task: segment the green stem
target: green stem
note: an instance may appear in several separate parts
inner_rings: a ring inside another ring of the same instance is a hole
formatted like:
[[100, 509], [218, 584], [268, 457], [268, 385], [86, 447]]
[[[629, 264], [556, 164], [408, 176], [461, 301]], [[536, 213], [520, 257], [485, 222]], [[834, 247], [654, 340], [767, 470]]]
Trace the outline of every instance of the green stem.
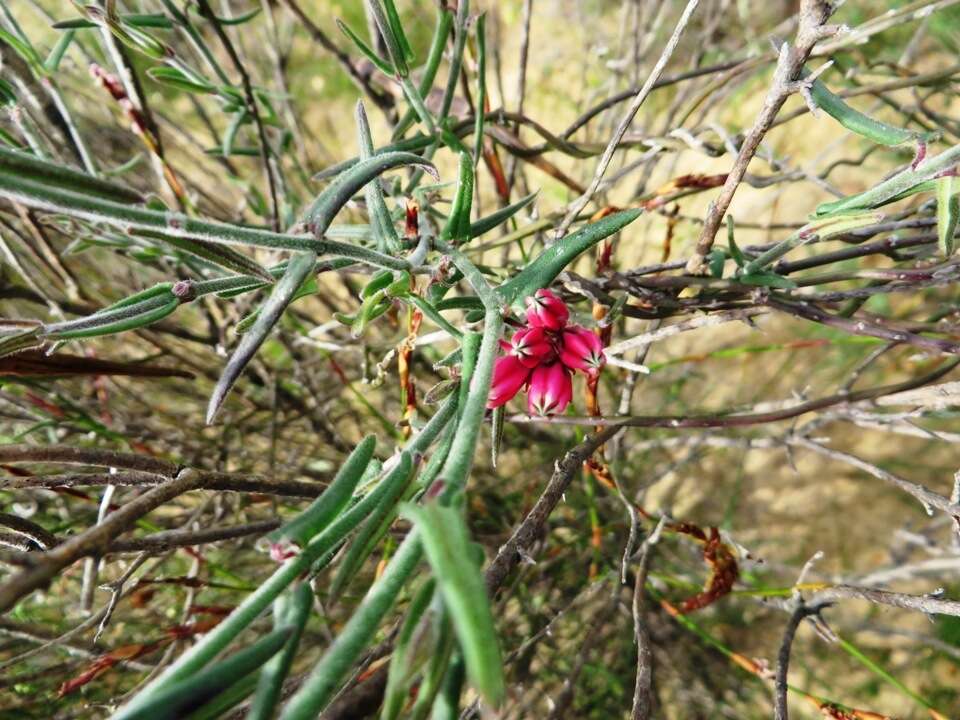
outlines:
[[10, 175], [0, 168], [0, 197], [16, 200], [28, 206], [109, 225], [124, 230], [135, 228], [152, 230], [174, 237], [199, 239], [218, 243], [300, 251], [312, 251], [319, 254], [348, 258], [379, 267], [398, 270], [410, 270], [408, 261], [358, 246], [331, 240], [279, 233], [266, 230], [192, 218], [179, 213], [157, 211], [82, 195]]
[[503, 329], [503, 324], [498, 307], [487, 308], [485, 316], [485, 324], [475, 367], [469, 382], [469, 389], [465, 405], [462, 409], [457, 433], [441, 475], [446, 484], [444, 498], [451, 497], [465, 486], [473, 464], [478, 437], [482, 427], [495, 363], [498, 352], [498, 345]]

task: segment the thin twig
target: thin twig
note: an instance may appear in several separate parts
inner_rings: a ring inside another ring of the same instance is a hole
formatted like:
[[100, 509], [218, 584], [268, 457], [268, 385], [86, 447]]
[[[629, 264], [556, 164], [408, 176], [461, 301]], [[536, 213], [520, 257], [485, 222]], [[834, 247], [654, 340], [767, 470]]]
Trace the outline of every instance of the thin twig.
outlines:
[[695, 254], [691, 257], [686, 266], [687, 273], [698, 274], [704, 270], [706, 256], [711, 250], [715, 236], [726, 214], [732, 199], [763, 139], [775, 120], [777, 114], [790, 95], [803, 89], [798, 83], [803, 67], [817, 42], [836, 33], [838, 28], [823, 25], [834, 10], [828, 0], [801, 0], [798, 32], [795, 47], [790, 47], [786, 42], [782, 45], [772, 84], [759, 115], [742, 143], [737, 157], [718, 198], [711, 206], [698, 240]]
[[634, 636], [637, 647], [637, 666], [631, 716], [632, 720], [647, 720], [652, 716], [653, 700], [651, 693], [653, 670], [653, 657], [649, 631], [644, 616], [644, 591], [650, 559], [654, 546], [658, 541], [662, 530], [666, 523], [666, 516], [662, 516], [654, 530], [643, 542], [633, 588], [632, 613], [634, 628]]
[[672, 35], [647, 79], [621, 119], [602, 155], [590, 184], [586, 191], [572, 203], [566, 215], [556, 230], [555, 240], [562, 238], [570, 226], [596, 193], [615, 152], [639, 109], [650, 93], [673, 54], [688, 23], [700, 0], [689, 0], [676, 26]]
[[5, 612], [28, 593], [45, 586], [63, 569], [82, 557], [100, 554], [112, 539], [130, 527], [141, 517], [162, 504], [198, 486], [201, 476], [193, 470], [185, 469], [163, 483], [151, 489], [107, 516], [103, 522], [81, 533], [58, 545], [43, 556], [43, 562], [24, 570], [7, 580], [0, 588], [0, 612]]
[[281, 227], [277, 185], [271, 158], [273, 153], [268, 142], [264, 125], [262, 120], [250, 77], [235, 47], [217, 19], [207, 0], [196, 0], [201, 13], [212, 25], [225, 50], [230, 57], [236, 71], [240, 75], [245, 97], [246, 108], [254, 120], [258, 136], [261, 159], [268, 184], [272, 210], [271, 224], [275, 232], [279, 232]]

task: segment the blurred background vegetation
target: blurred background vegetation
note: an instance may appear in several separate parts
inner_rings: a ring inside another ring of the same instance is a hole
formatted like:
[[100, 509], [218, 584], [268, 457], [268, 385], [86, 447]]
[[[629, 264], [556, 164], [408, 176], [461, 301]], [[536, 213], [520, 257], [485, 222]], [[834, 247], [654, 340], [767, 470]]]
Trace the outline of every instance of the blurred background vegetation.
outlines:
[[[807, 582], [876, 581], [905, 592], [960, 594], [960, 554], [947, 517], [929, 517], [914, 500], [858, 468], [783, 442], [799, 423], [834, 447], [949, 496], [957, 470], [957, 412], [948, 404], [915, 414], [834, 408], [819, 415], [753, 427], [714, 430], [629, 429], [606, 449], [621, 491], [646, 511], [721, 530], [740, 562], [740, 578], [732, 593], [680, 623], [649, 598], [658, 718], [769, 718], [772, 686], [743, 667], [750, 659], [772, 668], [787, 615], [777, 607], [812, 554], [823, 551]], [[396, 309], [355, 339], [333, 314], [355, 312], [364, 277], [325, 273], [318, 293], [298, 301], [244, 375], [221, 424], [204, 426], [204, 409], [240, 320], [256, 307], [256, 293], [228, 303], [208, 298], [153, 326], [64, 348], [72, 355], [179, 371], [183, 378], [11, 371], [0, 379], [0, 443], [74, 444], [151, 454], [203, 469], [325, 483], [353, 443], [370, 431], [401, 438], [403, 411], [395, 351], [407, 336], [406, 309]], [[633, 624], [617, 576], [631, 524], [618, 493], [584, 473], [552, 516], [533, 564], [523, 565], [493, 602], [511, 689], [504, 717], [622, 718], [631, 704], [635, 666]], [[236, 604], [271, 571], [271, 563], [250, 537], [149, 556], [94, 645], [93, 628], [9, 666], [4, 662], [80, 624], [111, 597], [101, 586], [83, 608], [81, 562], [0, 621], [0, 716], [14, 718], [95, 718], [190, 641], [187, 637], [108, 671], [61, 697], [61, 684], [82, 674], [99, 654], [156, 638]], [[859, 387], [894, 383], [930, 371], [940, 359], [906, 345], [864, 364], [882, 341], [768, 313], [751, 321], [706, 327], [653, 343], [642, 360], [650, 375], [609, 367], [601, 378], [600, 408], [608, 415], [667, 415], [761, 409], [832, 394], [857, 372]], [[960, 717], [960, 620], [851, 602], [831, 609], [826, 617], [841, 642], [828, 642], [804, 626], [794, 647], [792, 682], [816, 696], [894, 717]], [[594, 104], [643, 82], [683, 7], [681, 2], [533, 0], [522, 112], [558, 135]], [[311, 175], [357, 154], [353, 107], [362, 94], [282, 1], [224, 0], [213, 5], [224, 18], [262, 11], [230, 34], [257, 84], [268, 89], [288, 146], [281, 204], [288, 221], [321, 187]], [[616, 156], [598, 205], [635, 206], [676, 177], [725, 173], [733, 162], [723, 143], [752, 125], [770, 81], [770, 61], [733, 71], [713, 73], [654, 91], [629, 132], [640, 140]], [[184, 272], [183, 257], [143, 243], [59, 232], [33, 233], [15, 208], [0, 207], [0, 316], [11, 319], [75, 317]], [[913, 147], [878, 148], [824, 116], [806, 113], [771, 130], [749, 171], [756, 177], [789, 176], [742, 186], [731, 209], [741, 247], [780, 241], [832, 193], [860, 192], [911, 159]], [[918, 106], [927, 104], [955, 135], [959, 7], [954, 3], [847, 0], [833, 19], [854, 28], [905, 6], [932, 7], [831, 55], [837, 65], [822, 77], [834, 91], [955, 68], [933, 84], [855, 97], [852, 104], [893, 124], [925, 128], [935, 123]], [[203, 214], [228, 221], [262, 222], [267, 201], [258, 153], [218, 155], [228, 118], [206, 99], [150, 80], [153, 59], [126, 52], [152, 112], [167, 160]], [[557, 460], [589, 427], [507, 423], [497, 469], [485, 444], [471, 481], [470, 527], [490, 558], [536, 499]], [[173, 202], [127, 117], [89, 74], [91, 61], [110, 68], [97, 30], [82, 30], [55, 77], [102, 169], [135, 188]], [[713, 0], [706, 3], [668, 66], [668, 75], [769, 52], [770, 36], [792, 37], [795, 1]], [[503, 232], [506, 242], [472, 256], [498, 268], [521, 262], [550, 232], [513, 241], [508, 233], [540, 218], [556, 219], [594, 172], [595, 161], [552, 150], [532, 161], [501, 153], [508, 170], [516, 163], [517, 197], [537, 190], [537, 201]], [[621, 271], [689, 256], [714, 190], [678, 198], [628, 226], [617, 242], [612, 266]], [[186, 495], [140, 521], [134, 534], [290, 517], [306, 502], [286, 497], [213, 491]], [[524, 2], [478, 2], [487, 15], [489, 107], [517, 110]], [[27, 517], [61, 538], [96, 523], [100, 490], [10, 490], [0, 477], [1, 510]], [[701, 590], [709, 573], [699, 544], [682, 534], [667, 534], [657, 547], [649, 578], [654, 594], [676, 604]], [[316, 582], [318, 608], [295, 672], [306, 671], [354, 607], [396, 542], [386, 542], [339, 602], [326, 605], [324, 574]], [[958, 308], [953, 286], [870, 297], [862, 312], [907, 321], [935, 314], [940, 333], [957, 338]], [[367, 28], [362, 4], [346, 0], [299, 0], [305, 14], [388, 94], [397, 93], [361, 60], [334, 22]], [[5, 0], [6, 9], [44, 52], [59, 40], [51, 22], [78, 16], [61, 0]], [[453, 347], [439, 340], [418, 345], [413, 354], [413, 380], [420, 398], [445, 377], [432, 366]], [[431, 40], [434, 2], [398, 1], [414, 51], [422, 59]], [[572, 136], [594, 156], [604, 148], [623, 108], [602, 112]], [[124, 552], [100, 567], [100, 586], [120, 578], [136, 554]], [[477, 217], [498, 207], [490, 174], [480, 170]], [[1, 45], [6, 79], [31, 85], [16, 54]], [[613, 342], [654, 328], [651, 320], [628, 318], [617, 323]], [[367, 103], [375, 140], [389, 142], [389, 118]], [[890, 266], [889, 257], [839, 263], [838, 271]], [[245, 125], [234, 142], [238, 153], [255, 146], [254, 130]], [[127, 0], [129, 12], [160, 12], [154, 0]], [[571, 295], [576, 316], [590, 322], [589, 298]], [[445, 181], [456, 175], [450, 153], [435, 158]], [[362, 222], [363, 204], [352, 204], [338, 222]], [[571, 270], [591, 278], [595, 258], [584, 257]], [[41, 108], [26, 108], [27, 122], [50, 125]], [[23, 121], [9, 112], [0, 124], [16, 136]], [[796, 717], [820, 717], [811, 704], [796, 703]], [[780, 117], [803, 110], [803, 99], [795, 95]], [[543, 139], [523, 126], [520, 141], [533, 146]], [[170, 33], [167, 41], [189, 54], [187, 43]], [[576, 386], [575, 405], [584, 414], [583, 387]], [[915, 198], [903, 207], [930, 215]], [[473, 116], [460, 99], [453, 115]], [[651, 163], [650, 146], [666, 147]], [[790, 258], [822, 251], [811, 245]]]

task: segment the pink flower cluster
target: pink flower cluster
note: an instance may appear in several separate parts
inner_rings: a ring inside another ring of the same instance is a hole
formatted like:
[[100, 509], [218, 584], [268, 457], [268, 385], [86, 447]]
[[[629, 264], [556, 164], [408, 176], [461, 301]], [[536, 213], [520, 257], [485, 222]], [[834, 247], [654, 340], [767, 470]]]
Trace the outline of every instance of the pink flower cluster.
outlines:
[[506, 354], [498, 359], [495, 365], [488, 407], [493, 408], [503, 405], [525, 387], [528, 394], [528, 411], [533, 414], [563, 413], [572, 398], [572, 374], [578, 370], [591, 375], [598, 373], [604, 362], [603, 347], [598, 336], [586, 328], [576, 325], [568, 325], [569, 310], [564, 302], [549, 290], [541, 289], [527, 299], [526, 325], [515, 332], [509, 342], [501, 340], [501, 345]]

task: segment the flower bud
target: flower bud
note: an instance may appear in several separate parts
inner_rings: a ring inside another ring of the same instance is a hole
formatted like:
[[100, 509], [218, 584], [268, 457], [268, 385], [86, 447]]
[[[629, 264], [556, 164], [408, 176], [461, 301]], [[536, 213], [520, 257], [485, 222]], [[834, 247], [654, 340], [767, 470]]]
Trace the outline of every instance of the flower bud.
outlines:
[[541, 327], [527, 327], [516, 331], [512, 339], [509, 353], [518, 358], [523, 365], [529, 368], [552, 361], [556, 353], [552, 342], [545, 329]]
[[524, 366], [518, 358], [512, 355], [507, 355], [499, 358], [495, 364], [487, 408], [495, 408], [503, 405], [515, 396], [520, 389], [528, 380], [530, 373], [530, 369]]
[[572, 380], [571, 373], [560, 361], [549, 365], [541, 365], [534, 369], [531, 375], [528, 397], [528, 413], [543, 415], [563, 412], [572, 399]]
[[605, 362], [602, 343], [598, 335], [587, 329], [576, 325], [565, 328], [563, 332], [560, 356], [562, 363], [572, 370], [580, 370], [589, 374], [596, 374]]
[[569, 317], [569, 311], [565, 303], [551, 291], [546, 289], [540, 289], [532, 296], [527, 298], [527, 308], [526, 315], [528, 323], [531, 327], [539, 327], [555, 331], [564, 327]]

